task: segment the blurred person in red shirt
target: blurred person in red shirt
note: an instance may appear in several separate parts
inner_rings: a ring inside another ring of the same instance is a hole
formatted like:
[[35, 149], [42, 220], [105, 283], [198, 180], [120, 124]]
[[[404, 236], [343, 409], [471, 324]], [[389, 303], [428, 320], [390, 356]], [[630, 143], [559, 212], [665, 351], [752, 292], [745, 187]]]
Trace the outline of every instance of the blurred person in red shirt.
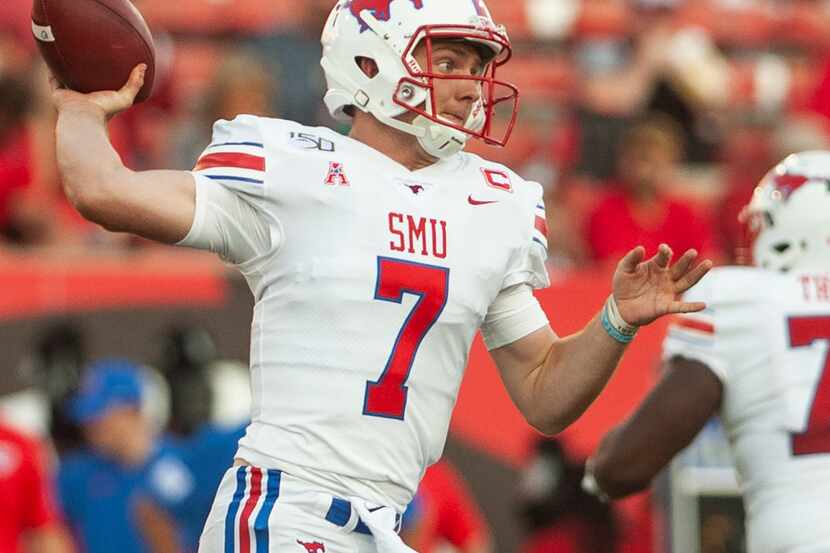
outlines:
[[750, 201], [756, 187], [769, 168], [792, 153], [817, 150], [826, 150], [830, 145], [830, 138], [823, 122], [817, 116], [799, 112], [775, 121], [774, 125], [749, 125], [733, 129], [724, 149], [725, 175], [725, 192], [716, 209], [716, 225], [722, 251], [730, 263], [746, 264], [751, 262], [744, 225], [740, 222], [739, 215]]
[[50, 481], [46, 468], [42, 448], [36, 441], [21, 434], [0, 422], [0, 514], [0, 553], [70, 553], [69, 540], [55, 510]]
[[0, 72], [0, 234], [8, 240], [20, 237], [24, 225], [18, 216], [16, 202], [24, 191], [30, 186], [32, 179], [29, 138], [24, 121], [31, 105], [29, 88], [25, 82], [14, 76]]
[[818, 76], [815, 81], [816, 83], [815, 87], [807, 101], [807, 110], [820, 116], [825, 119], [825, 124], [830, 131], [830, 56], [825, 56], [820, 65], [820, 67], [816, 67]]
[[[34, 84], [37, 74], [34, 58], [34, 42], [31, 38], [30, 19], [28, 15], [30, 4], [17, 2], [5, 2], [0, 4], [0, 246], [4, 242], [23, 244], [43, 243], [51, 239], [54, 222], [38, 184], [45, 171], [44, 162], [40, 153], [40, 137], [34, 129], [33, 120], [40, 114], [39, 109], [43, 99], [48, 100], [48, 95], [41, 98]], [[50, 123], [46, 137], [54, 136], [54, 123]], [[54, 145], [46, 143], [42, 149], [54, 151]], [[54, 110], [50, 108], [48, 114], [52, 114]]]
[[775, 161], [771, 136], [773, 130], [758, 126], [744, 126], [733, 129], [725, 143], [722, 156], [724, 163], [724, 183], [725, 193], [716, 207], [716, 215], [715, 226], [722, 251], [729, 263], [741, 264], [749, 260], [738, 258], [744, 255], [741, 250], [743, 239], [743, 226], [739, 220], [739, 215], [749, 202], [758, 183]]
[[638, 121], [624, 134], [618, 148], [616, 167], [616, 177], [609, 182], [606, 190], [587, 217], [585, 235], [591, 258], [599, 263], [615, 259], [635, 245], [640, 244], [646, 247], [647, 252], [654, 252], [662, 242], [668, 243], [676, 252], [694, 248], [704, 255], [711, 255], [712, 233], [709, 221], [694, 211], [686, 202], [670, 197], [665, 191], [665, 187], [675, 181], [677, 165], [682, 156], [683, 148], [676, 124], [667, 116], [653, 115]]
[[404, 538], [408, 544], [420, 553], [434, 553], [440, 550], [440, 546], [448, 544], [460, 553], [490, 553], [492, 549], [489, 527], [476, 502], [469, 490], [462, 476], [448, 460], [443, 459], [428, 468], [420, 484], [416, 498], [417, 506], [417, 522], [405, 533]]

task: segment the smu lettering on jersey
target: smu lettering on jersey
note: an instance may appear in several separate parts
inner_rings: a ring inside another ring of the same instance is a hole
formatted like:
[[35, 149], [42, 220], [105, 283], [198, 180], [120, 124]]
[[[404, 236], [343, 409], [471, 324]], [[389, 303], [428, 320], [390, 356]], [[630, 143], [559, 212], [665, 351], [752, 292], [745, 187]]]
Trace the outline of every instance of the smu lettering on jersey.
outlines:
[[242, 116], [216, 124], [213, 142], [196, 165], [197, 205], [193, 228], [181, 244], [215, 251], [242, 270], [255, 297], [251, 350], [253, 398], [252, 420], [237, 454], [254, 465], [286, 471], [344, 497], [356, 496], [401, 510], [412, 499], [423, 470], [440, 456], [472, 340], [494, 299], [503, 289], [525, 283], [537, 288], [549, 285], [545, 267], [546, 241], [541, 186], [523, 180], [504, 167], [467, 153], [412, 172], [362, 143], [323, 128], [309, 128], [288, 121]]
[[704, 362], [724, 384], [721, 417], [733, 448], [747, 508], [750, 550], [759, 552], [788, 551], [795, 547], [822, 544], [830, 552], [830, 527], [825, 523], [830, 495], [830, 360], [827, 355], [830, 342], [830, 275], [806, 273], [782, 274], [756, 268], [716, 268], [684, 297], [689, 301], [705, 301], [708, 307], [706, 311], [681, 317], [670, 327], [664, 346], [665, 357], [677, 355]]

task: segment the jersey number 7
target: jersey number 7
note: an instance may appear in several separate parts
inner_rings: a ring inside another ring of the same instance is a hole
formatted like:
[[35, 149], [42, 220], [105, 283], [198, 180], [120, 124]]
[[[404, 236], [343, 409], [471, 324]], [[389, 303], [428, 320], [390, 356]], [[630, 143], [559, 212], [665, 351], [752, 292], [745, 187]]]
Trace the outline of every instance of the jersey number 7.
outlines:
[[400, 419], [404, 418], [408, 390], [406, 384], [418, 349], [423, 339], [442, 313], [447, 301], [450, 269], [441, 267], [383, 257], [379, 257], [375, 299], [401, 304], [404, 294], [412, 294], [419, 298], [402, 325], [383, 372], [376, 381], [367, 381], [363, 412], [366, 415]]
[[[807, 426], [804, 432], [792, 434], [792, 452], [794, 456], [830, 453], [830, 348], [828, 348], [813, 400], [810, 408]], [[790, 337], [790, 346], [794, 348], [809, 346], [818, 340], [825, 340], [830, 341], [830, 316], [791, 317], [788, 322]]]

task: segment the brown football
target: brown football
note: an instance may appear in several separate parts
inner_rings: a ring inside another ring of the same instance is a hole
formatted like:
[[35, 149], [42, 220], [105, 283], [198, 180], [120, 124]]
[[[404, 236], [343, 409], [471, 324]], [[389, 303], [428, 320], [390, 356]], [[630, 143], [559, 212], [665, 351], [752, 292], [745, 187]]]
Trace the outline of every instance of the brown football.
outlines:
[[129, 0], [33, 0], [32, 15], [32, 30], [40, 51], [55, 77], [66, 87], [84, 93], [105, 90], [118, 90], [126, 83], [133, 68], [140, 63], [146, 63], [148, 67], [145, 76], [145, 82], [135, 101], [140, 102], [149, 98], [153, 87], [155, 63], [155, 51], [151, 33], [141, 14]]

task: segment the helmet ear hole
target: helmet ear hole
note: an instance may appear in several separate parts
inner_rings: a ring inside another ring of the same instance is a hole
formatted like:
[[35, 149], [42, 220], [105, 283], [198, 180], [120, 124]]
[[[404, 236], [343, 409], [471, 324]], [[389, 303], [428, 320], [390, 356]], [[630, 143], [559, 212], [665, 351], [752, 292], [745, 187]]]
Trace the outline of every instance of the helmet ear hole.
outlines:
[[376, 77], [379, 73], [379, 69], [376, 61], [370, 58], [361, 56], [356, 56], [354, 60], [356, 64], [363, 74], [367, 76], [370, 80]]

